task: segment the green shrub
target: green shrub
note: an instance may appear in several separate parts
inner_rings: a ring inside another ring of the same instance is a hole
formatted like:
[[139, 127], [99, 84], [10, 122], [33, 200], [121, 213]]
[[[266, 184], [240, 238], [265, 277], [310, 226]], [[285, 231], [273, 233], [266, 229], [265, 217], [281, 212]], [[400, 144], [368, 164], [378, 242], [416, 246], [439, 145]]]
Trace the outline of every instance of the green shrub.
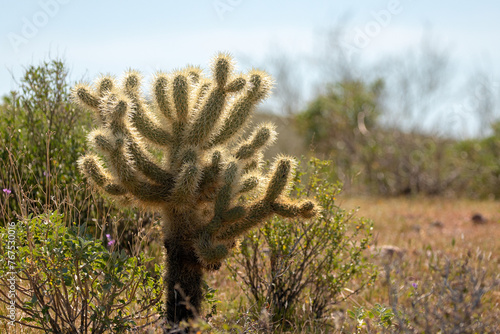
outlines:
[[[119, 246], [131, 253], [141, 229], [153, 225], [155, 218], [153, 214], [141, 213], [137, 210], [118, 211], [113, 203], [95, 195], [83, 180], [83, 174], [78, 170], [77, 161], [85, 152], [87, 132], [92, 122], [90, 113], [81, 109], [70, 101], [70, 83], [68, 69], [61, 60], [49, 60], [37, 66], [32, 65], [28, 66], [19, 81], [18, 89], [3, 99], [0, 109], [0, 189], [6, 189], [0, 196], [0, 219], [5, 224], [15, 219], [24, 219], [30, 215], [34, 216], [57, 210], [63, 214], [67, 222], [74, 222], [78, 225], [85, 223], [90, 230], [100, 230], [101, 226], [106, 232], [114, 234]], [[120, 233], [112, 233], [117, 229]]]
[[[84, 225], [77, 227], [65, 227], [62, 214], [54, 213], [10, 224], [6, 227], [0, 227], [0, 234], [2, 241], [0, 265], [0, 302], [9, 305], [11, 298], [8, 297], [9, 279], [15, 277], [16, 285], [16, 295], [17, 321], [22, 325], [54, 333], [118, 333], [138, 326], [137, 319], [144, 323], [157, 317], [157, 306], [161, 307], [161, 280], [160, 269], [157, 265], [154, 276], [145, 269], [145, 264], [151, 261], [143, 256], [131, 257], [124, 252], [116, 251], [114, 242], [110, 239], [107, 245], [88, 235]], [[15, 244], [8, 243], [9, 237], [15, 231]], [[1, 318], [9, 318], [1, 314]]]
[[364, 252], [367, 248], [372, 237], [372, 222], [362, 218], [354, 218], [354, 212], [347, 212], [336, 204], [335, 197], [339, 192], [339, 186], [328, 179], [331, 167], [329, 162], [313, 159], [309, 164], [307, 173], [299, 173], [296, 177], [297, 185], [294, 190], [299, 196], [314, 196], [322, 208], [322, 215], [318, 218], [308, 221], [297, 218], [290, 223], [281, 218], [275, 218], [265, 224], [263, 228], [247, 235], [242, 241], [239, 251], [228, 263], [234, 278], [243, 281], [245, 292], [255, 304], [257, 314], [263, 310], [269, 313], [272, 325], [286, 327], [292, 322], [298, 327], [297, 319], [311, 319], [317, 322], [323, 320], [335, 304], [346, 299], [372, 283], [376, 277], [375, 267], [367, 262]]
[[[52, 60], [37, 66], [28, 66], [19, 82], [19, 88], [3, 99], [3, 103], [0, 107], [0, 188], [11, 190], [12, 196], [0, 198], [3, 209], [1, 213], [5, 221], [10, 221], [13, 215], [24, 216], [30, 213], [37, 215], [47, 209], [62, 209], [61, 206], [68, 206], [64, 210], [67, 214], [71, 213], [78, 220], [80, 215], [86, 216], [85, 205], [90, 205], [88, 200], [89, 194], [81, 189], [82, 177], [76, 166], [76, 161], [85, 149], [86, 128], [90, 123], [90, 115], [69, 102], [70, 89], [67, 69], [60, 60]], [[67, 199], [79, 202], [79, 210], [73, 210]], [[29, 204], [21, 201], [29, 198]]]

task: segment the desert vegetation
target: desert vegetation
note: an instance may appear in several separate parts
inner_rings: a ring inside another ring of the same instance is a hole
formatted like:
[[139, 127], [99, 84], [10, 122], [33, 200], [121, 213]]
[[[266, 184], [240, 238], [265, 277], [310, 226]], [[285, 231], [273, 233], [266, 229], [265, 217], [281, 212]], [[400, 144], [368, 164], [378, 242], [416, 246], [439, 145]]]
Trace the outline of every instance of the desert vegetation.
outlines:
[[492, 123], [482, 137], [465, 139], [437, 136], [424, 131], [392, 127], [383, 121], [387, 109], [382, 100], [388, 86], [383, 77], [368, 81], [347, 76], [330, 83], [302, 109], [283, 117], [273, 116], [280, 133], [270, 151], [298, 155], [297, 165], [286, 155], [274, 160], [260, 152], [277, 137], [267, 115], [257, 114], [253, 120], [266, 120], [263, 125], [247, 129], [244, 125], [258, 104], [271, 91], [271, 79], [261, 70], [235, 75], [228, 55], [218, 55], [209, 73], [195, 67], [155, 76], [149, 98], [141, 94], [139, 73], [129, 71], [121, 82], [105, 75], [94, 86], [71, 82], [64, 62], [55, 59], [27, 67], [16, 91], [3, 98], [0, 108], [0, 187], [0, 239], [0, 331], [27, 333], [396, 333], [499, 333], [499, 229], [500, 135], [498, 123]]

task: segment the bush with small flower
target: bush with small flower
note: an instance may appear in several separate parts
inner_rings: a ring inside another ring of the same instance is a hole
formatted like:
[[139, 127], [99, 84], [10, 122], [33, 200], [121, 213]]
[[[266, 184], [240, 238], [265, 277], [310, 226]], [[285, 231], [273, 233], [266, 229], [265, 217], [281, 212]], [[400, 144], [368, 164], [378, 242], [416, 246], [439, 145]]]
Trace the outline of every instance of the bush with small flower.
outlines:
[[[52, 333], [120, 333], [158, 320], [158, 314], [161, 310], [161, 269], [156, 265], [153, 273], [146, 270], [145, 264], [153, 260], [142, 255], [130, 256], [114, 247], [115, 241], [110, 235], [106, 235], [108, 249], [99, 238], [88, 235], [85, 225], [69, 227], [64, 223], [63, 215], [55, 212], [15, 223], [18, 249], [15, 253], [17, 295], [16, 308], [20, 310], [16, 321], [25, 326]], [[5, 227], [0, 226], [1, 247], [0, 272], [0, 291], [6, 291], [11, 270], [5, 262], [7, 249], [6, 242], [8, 234]], [[10, 303], [5, 295], [0, 293], [0, 303]], [[1, 313], [0, 318], [8, 319]]]
[[105, 235], [107, 240], [107, 245], [111, 247], [112, 246], [115, 244], [116, 240], [112, 239], [110, 234], [107, 234]]

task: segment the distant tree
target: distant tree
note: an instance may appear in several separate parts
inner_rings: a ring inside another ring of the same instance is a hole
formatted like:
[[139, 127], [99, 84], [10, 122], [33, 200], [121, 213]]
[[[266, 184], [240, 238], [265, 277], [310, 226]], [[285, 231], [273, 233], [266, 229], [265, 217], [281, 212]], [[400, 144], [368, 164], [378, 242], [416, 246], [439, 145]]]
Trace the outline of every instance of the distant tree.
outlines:
[[373, 144], [371, 131], [377, 126], [377, 120], [382, 113], [381, 98], [385, 83], [380, 79], [369, 84], [359, 80], [346, 80], [329, 87], [326, 93], [319, 96], [309, 104], [307, 108], [297, 116], [297, 124], [300, 132], [305, 136], [307, 141], [314, 149], [318, 153], [325, 155], [331, 155], [331, 159], [335, 161], [339, 177], [345, 182], [352, 177], [355, 171], [354, 166], [360, 163], [367, 172], [368, 177], [371, 177], [371, 163], [374, 158], [369, 146]]

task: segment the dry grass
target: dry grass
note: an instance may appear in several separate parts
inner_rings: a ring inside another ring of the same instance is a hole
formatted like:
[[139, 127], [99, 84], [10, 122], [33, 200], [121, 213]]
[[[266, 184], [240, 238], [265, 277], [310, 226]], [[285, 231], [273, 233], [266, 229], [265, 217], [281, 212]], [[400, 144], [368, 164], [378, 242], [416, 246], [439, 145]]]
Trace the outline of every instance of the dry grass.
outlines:
[[[366, 197], [351, 197], [349, 198], [340, 198], [339, 203], [342, 207], [353, 209], [359, 207], [359, 215], [372, 219], [375, 224], [375, 246], [386, 245], [392, 245], [404, 248], [410, 258], [423, 249], [431, 247], [435, 251], [439, 251], [452, 255], [459, 255], [465, 251], [474, 251], [478, 248], [485, 253], [500, 254], [500, 203], [496, 201], [477, 201], [462, 199], [428, 198], [422, 197], [381, 199]], [[481, 214], [487, 221], [483, 224], [474, 224], [471, 218], [476, 213]], [[496, 263], [491, 264], [498, 266], [500, 259], [496, 258]], [[454, 239], [455, 245], [451, 246]]]
[[[490, 260], [481, 262], [491, 277], [497, 274], [500, 263], [500, 241], [500, 204], [494, 201], [477, 201], [462, 199], [430, 198], [416, 197], [398, 198], [340, 197], [337, 202], [342, 207], [348, 209], [360, 208], [357, 215], [373, 219], [375, 240], [371, 246], [373, 250], [385, 245], [396, 246], [403, 251], [402, 271], [407, 271], [404, 275], [417, 282], [427, 274], [430, 254], [443, 258], [457, 259], [472, 254], [473, 259], [478, 253], [486, 257], [491, 254]], [[210, 321], [214, 328], [222, 328], [222, 324], [235, 323], [247, 329], [251, 320], [250, 316], [252, 305], [248, 304], [240, 286], [229, 278], [229, 272], [224, 268], [207, 278], [208, 284], [219, 291], [216, 296], [221, 302], [218, 306], [219, 313]], [[332, 314], [332, 318], [345, 315], [345, 310], [360, 306], [370, 307], [378, 303], [385, 305], [390, 305], [387, 285], [381, 265], [381, 276], [376, 284], [360, 295], [352, 298], [339, 306], [339, 312]], [[488, 293], [483, 301], [494, 310], [500, 303], [500, 291], [497, 289]], [[488, 221], [483, 224], [474, 224], [471, 218], [475, 213], [479, 213]], [[332, 332], [332, 330], [316, 328], [314, 332]], [[376, 256], [373, 261], [379, 261]]]

